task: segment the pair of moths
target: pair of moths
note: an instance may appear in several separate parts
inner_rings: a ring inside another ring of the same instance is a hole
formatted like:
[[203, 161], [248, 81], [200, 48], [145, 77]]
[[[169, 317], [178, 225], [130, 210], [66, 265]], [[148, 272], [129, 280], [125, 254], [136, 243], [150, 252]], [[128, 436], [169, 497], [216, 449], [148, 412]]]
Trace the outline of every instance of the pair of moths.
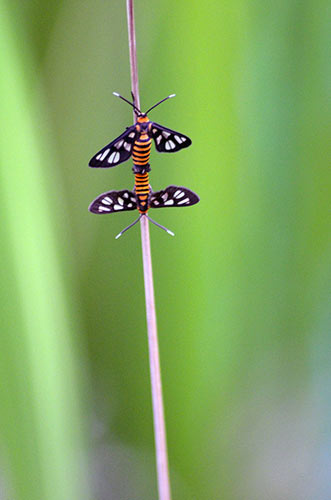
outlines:
[[118, 234], [117, 238], [134, 225], [144, 216], [157, 226], [165, 230], [168, 234], [175, 235], [171, 231], [151, 219], [147, 213], [150, 208], [179, 207], [190, 206], [199, 202], [199, 197], [192, 191], [185, 187], [169, 186], [163, 191], [153, 192], [149, 183], [149, 173], [150, 169], [149, 160], [152, 140], [154, 140], [157, 151], [162, 152], [176, 152], [191, 145], [189, 137], [150, 121], [147, 116], [150, 111], [167, 99], [174, 97], [174, 93], [153, 106], [145, 113], [141, 112], [135, 105], [118, 94], [113, 93], [133, 107], [137, 116], [136, 123], [113, 141], [98, 152], [89, 162], [89, 166], [96, 168], [107, 168], [116, 166], [132, 157], [134, 165], [133, 169], [135, 176], [135, 186], [133, 191], [126, 190], [118, 191], [109, 191], [100, 195], [90, 204], [89, 209], [94, 214], [104, 214], [125, 211], [138, 210], [140, 214], [136, 220]]

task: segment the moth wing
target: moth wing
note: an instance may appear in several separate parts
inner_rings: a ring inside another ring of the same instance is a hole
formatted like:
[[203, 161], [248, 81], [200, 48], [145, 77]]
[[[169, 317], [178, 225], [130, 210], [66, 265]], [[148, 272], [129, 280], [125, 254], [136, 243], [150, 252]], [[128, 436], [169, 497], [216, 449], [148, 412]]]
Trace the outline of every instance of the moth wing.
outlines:
[[126, 131], [114, 140], [103, 148], [90, 159], [89, 165], [90, 167], [99, 168], [107, 168], [116, 166], [125, 161], [129, 159], [132, 153], [133, 145], [137, 135], [136, 131], [135, 126], [130, 126], [132, 127], [128, 127]]
[[171, 185], [161, 191], [153, 192], [151, 196], [150, 205], [151, 208], [178, 207], [182, 207], [194, 205], [200, 201], [200, 199], [198, 195], [189, 189], [184, 187]]
[[136, 196], [134, 192], [127, 190], [120, 191], [112, 191], [106, 192], [100, 195], [91, 203], [89, 207], [89, 211], [96, 214], [105, 214], [124, 211], [129, 211], [137, 209], [137, 205]]
[[167, 153], [172, 152], [176, 152], [191, 145], [192, 143], [191, 139], [188, 136], [162, 126], [154, 122], [153, 121], [151, 129], [151, 135], [155, 142], [155, 145], [158, 152], [165, 152]]

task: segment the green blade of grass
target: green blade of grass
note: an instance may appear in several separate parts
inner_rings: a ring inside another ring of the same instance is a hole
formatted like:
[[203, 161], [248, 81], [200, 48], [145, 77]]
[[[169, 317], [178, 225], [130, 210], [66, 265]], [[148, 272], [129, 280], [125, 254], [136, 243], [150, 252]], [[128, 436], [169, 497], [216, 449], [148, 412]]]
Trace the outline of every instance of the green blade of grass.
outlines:
[[0, 1], [0, 61], [2, 69], [0, 77], [1, 113], [3, 124], [0, 133], [0, 158], [2, 219], [1, 224], [1, 302], [3, 306], [0, 357], [0, 396], [2, 403], [0, 422], [2, 462], [5, 466], [5, 480], [9, 498], [20, 500], [75, 500], [88, 498], [88, 490], [84, 476], [84, 439], [81, 401], [82, 397], [77, 370], [77, 347], [73, 338], [78, 329], [74, 312], [67, 303], [57, 239], [60, 231], [64, 235], [68, 229], [56, 213], [54, 201], [50, 193], [57, 189], [56, 174], [45, 175], [46, 171], [56, 168], [49, 135], [45, 131], [45, 119], [42, 98], [31, 91], [37, 85], [35, 68], [26, 43], [12, 24], [4, 2]]

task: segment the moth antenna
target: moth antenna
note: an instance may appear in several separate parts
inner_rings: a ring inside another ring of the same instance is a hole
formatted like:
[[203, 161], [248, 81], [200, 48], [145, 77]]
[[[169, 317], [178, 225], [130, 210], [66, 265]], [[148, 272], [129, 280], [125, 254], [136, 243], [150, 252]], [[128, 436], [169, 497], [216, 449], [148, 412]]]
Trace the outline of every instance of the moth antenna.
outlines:
[[167, 232], [169, 235], [174, 236], [176, 235], [171, 231], [165, 227], [158, 223], [152, 219], [146, 214], [144, 214], [148, 219], [151, 222], [155, 225]]
[[119, 237], [133, 226], [141, 219], [142, 215], [140, 215], [136, 220], [120, 232], [115, 238], [116, 239], [120, 238]]
[[118, 93], [117, 92], [113, 92], [113, 96], [114, 94], [117, 98], [118, 97], [133, 107], [133, 109], [139, 113], [139, 114], [143, 114], [142, 113], [135, 105], [135, 104], [132, 103]]
[[145, 113], [146, 115], [153, 109], [163, 102], [167, 100], [176, 96], [176, 94], [172, 94], [163, 99], [153, 106]]

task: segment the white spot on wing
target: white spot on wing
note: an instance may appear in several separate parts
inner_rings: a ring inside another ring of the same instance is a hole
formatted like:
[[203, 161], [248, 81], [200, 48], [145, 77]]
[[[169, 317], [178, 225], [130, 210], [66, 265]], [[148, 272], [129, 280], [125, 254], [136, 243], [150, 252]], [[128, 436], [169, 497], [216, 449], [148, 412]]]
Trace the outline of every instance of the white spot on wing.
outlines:
[[129, 195], [126, 191], [123, 195], [124, 198], [128, 198], [129, 196]]
[[165, 202], [168, 198], [168, 193], [167, 192], [162, 195], [162, 198]]
[[170, 132], [162, 131], [162, 135], [166, 138], [170, 136], [172, 134], [168, 133]]
[[130, 144], [126, 142], [124, 144], [124, 148], [129, 152], [131, 149], [131, 144]]
[[100, 159], [102, 155], [101, 153], [97, 155], [96, 158], [97, 160], [101, 160]]
[[123, 205], [124, 203], [123, 199], [120, 197], [119, 196], [117, 200], [120, 205]]
[[118, 152], [113, 152], [110, 156], [108, 160], [108, 163], [117, 163], [119, 161], [120, 157], [120, 153]]
[[185, 198], [185, 199], [178, 202], [178, 205], [183, 205], [181, 204], [188, 203], [190, 201], [189, 198]]
[[99, 212], [104, 211], [110, 211], [111, 209], [107, 207], [101, 206], [99, 206], [98, 209]]
[[157, 129], [154, 128], [153, 131], [154, 135], [155, 134], [158, 132]]
[[177, 141], [180, 145], [183, 141], [182, 138], [177, 135], [175, 135], [176, 142]]
[[122, 140], [119, 141], [119, 142], [115, 144], [115, 146], [117, 149], [121, 149], [120, 148], [122, 145], [124, 141]]
[[162, 137], [160, 134], [156, 139], [157, 144], [159, 145], [162, 139]]
[[179, 189], [174, 193], [174, 198], [180, 198], [184, 196], [184, 192]]
[[134, 205], [131, 203], [130, 202], [127, 206], [129, 207], [127, 208], [130, 208]]
[[168, 205], [173, 205], [174, 204], [174, 200], [172, 199], [170, 199], [163, 204]]
[[109, 205], [113, 202], [112, 201], [109, 197], [105, 197], [104, 199], [103, 197], [102, 203], [108, 205]]
[[113, 208], [115, 209], [113, 210], [122, 210], [124, 207], [120, 205], [116, 204], [115, 204]]
[[159, 201], [155, 200], [154, 201], [153, 203], [156, 205], [159, 205]]
[[172, 140], [168, 140], [170, 141], [167, 141], [165, 145], [165, 149], [170, 150], [175, 148], [175, 144]]
[[100, 154], [100, 161], [103, 161], [108, 154], [110, 150], [109, 148], [105, 150], [102, 154], [101, 156]]
[[135, 133], [133, 132], [131, 132], [128, 137], [133, 138], [135, 137]]

